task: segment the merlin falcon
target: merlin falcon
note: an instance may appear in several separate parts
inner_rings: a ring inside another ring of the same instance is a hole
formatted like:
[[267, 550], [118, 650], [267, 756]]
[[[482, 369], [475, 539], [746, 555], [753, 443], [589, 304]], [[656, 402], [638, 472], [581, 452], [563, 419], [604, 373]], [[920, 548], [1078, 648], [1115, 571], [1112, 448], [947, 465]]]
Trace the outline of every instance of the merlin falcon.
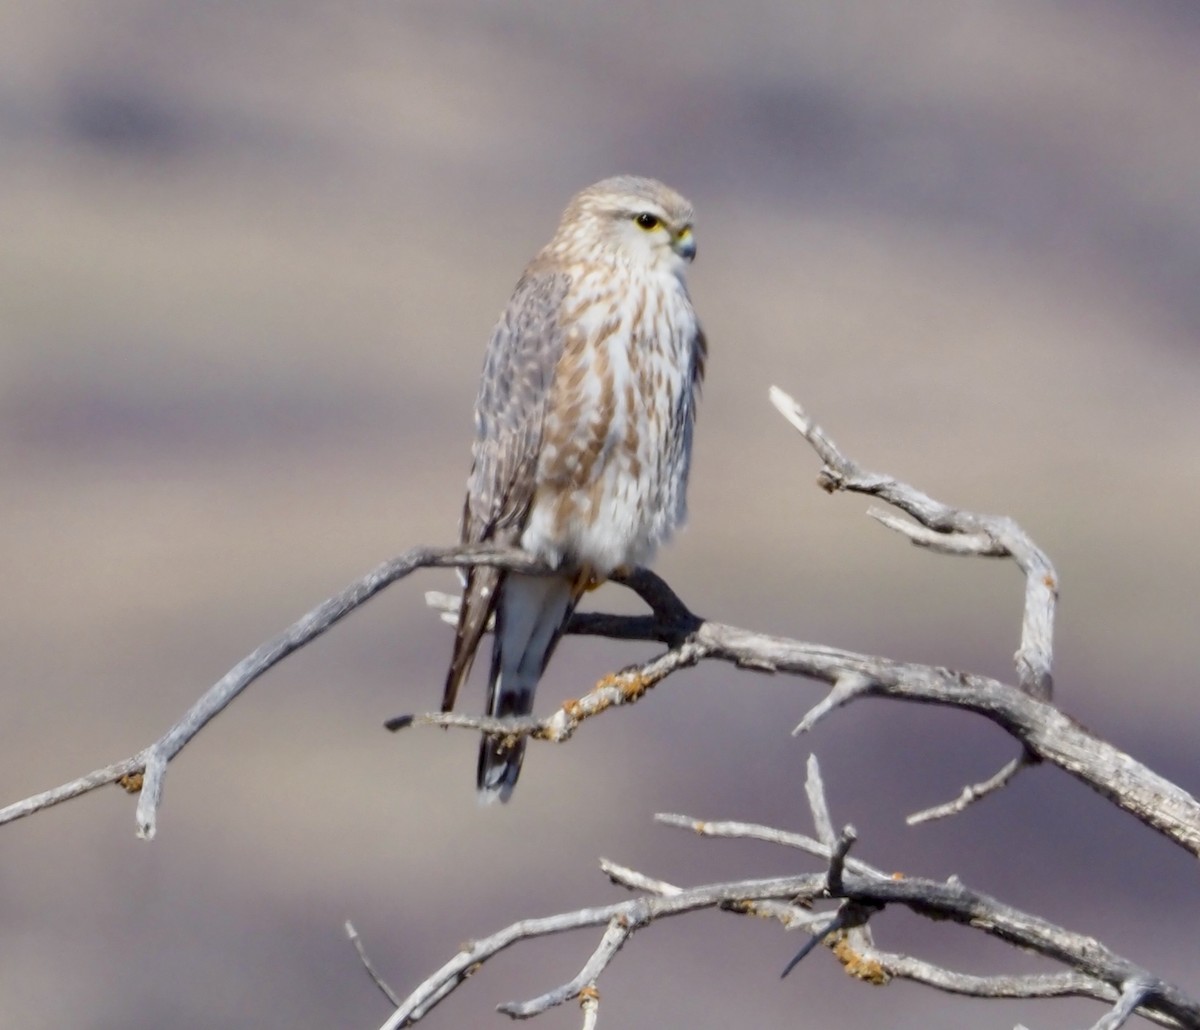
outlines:
[[[586, 188], [570, 201], [553, 238], [526, 268], [487, 345], [475, 416], [476, 434], [461, 527], [462, 543], [518, 546], [556, 572], [538, 577], [479, 566], [468, 569], [442, 708], [450, 711], [493, 612], [495, 622], [486, 713], [497, 718], [529, 715], [537, 685], [582, 594], [621, 567], [647, 563], [684, 520], [697, 396], [704, 371], [706, 343], [687, 290], [683, 273], [696, 254], [692, 205], [675, 191], [653, 179], [619, 175]], [[520, 771], [526, 740], [489, 734], [481, 742], [476, 781], [481, 801], [508, 801]]]

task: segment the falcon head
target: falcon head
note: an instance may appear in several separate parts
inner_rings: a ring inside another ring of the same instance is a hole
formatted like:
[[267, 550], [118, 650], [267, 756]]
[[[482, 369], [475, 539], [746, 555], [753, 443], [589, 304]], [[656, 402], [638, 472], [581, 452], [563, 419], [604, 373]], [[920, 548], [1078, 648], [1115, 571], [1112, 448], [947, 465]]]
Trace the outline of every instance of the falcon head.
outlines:
[[579, 247], [600, 248], [636, 266], [681, 274], [685, 264], [693, 260], [697, 250], [693, 230], [694, 209], [689, 201], [658, 180], [633, 176], [619, 176], [596, 183], [575, 196], [565, 211], [557, 236], [574, 250]]

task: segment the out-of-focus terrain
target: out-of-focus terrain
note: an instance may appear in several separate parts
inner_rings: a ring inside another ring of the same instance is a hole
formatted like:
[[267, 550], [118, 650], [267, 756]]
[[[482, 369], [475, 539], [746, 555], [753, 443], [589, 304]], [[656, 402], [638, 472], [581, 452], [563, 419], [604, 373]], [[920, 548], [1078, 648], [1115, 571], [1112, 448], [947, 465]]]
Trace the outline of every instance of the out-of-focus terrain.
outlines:
[[[517, 277], [576, 188], [620, 170], [662, 177], [696, 202], [700, 251], [690, 282], [712, 344], [691, 493], [691, 525], [658, 566], [696, 611], [749, 627], [1011, 678], [1022, 585], [1013, 567], [922, 554], [864, 518], [864, 502], [815, 490], [816, 459], [765, 402], [771, 382], [797, 395], [852, 457], [965, 507], [1015, 516], [1055, 560], [1063, 583], [1056, 670], [1061, 707], [1190, 790], [1198, 788], [1200, 483], [1200, 19], [1192, 6], [1158, 2], [660, 3], [109, 3], [10, 4], [0, 15], [0, 539], [4, 799], [15, 800], [141, 748], [242, 655], [358, 574], [414, 543], [452, 542], [468, 463], [472, 405], [485, 336]], [[173, 766], [156, 842], [134, 840], [132, 802], [115, 788], [0, 830], [0, 1025], [116, 1028], [375, 1027], [388, 1012], [341, 933], [351, 917], [393, 985], [406, 991], [468, 940], [517, 918], [620, 897], [595, 868], [601, 854], [678, 882], [796, 870], [797, 856], [655, 828], [660, 809], [808, 828], [801, 781], [808, 751], [819, 753], [837, 820], [856, 823], [862, 858], [914, 874], [949, 875], [1096, 937], [1151, 969], [1199, 991], [1196, 864], [1056, 771], [1038, 769], [955, 821], [909, 830], [902, 817], [993, 771], [1014, 751], [990, 726], [946, 712], [861, 701], [797, 740], [787, 730], [820, 695], [817, 686], [710, 666], [672, 679], [635, 708], [596, 721], [565, 748], [533, 747], [513, 804], [481, 811], [472, 795], [475, 741], [468, 734], [384, 733], [386, 716], [437, 706], [451, 632], [423, 609], [422, 591], [451, 585], [448, 572], [408, 580], [252, 687]], [[602, 1025], [617, 1027], [1077, 1027], [1098, 1018], [1096, 1005], [967, 1003], [902, 984], [877, 991], [849, 981], [823, 951], [778, 982], [798, 939], [757, 922], [708, 913], [641, 932], [602, 980]], [[583, 934], [506, 953], [428, 1019], [429, 1027], [501, 1026], [493, 1004], [538, 993], [574, 974], [598, 938]], [[1030, 967], [1027, 960], [953, 929], [887, 914], [876, 939], [976, 972]], [[568, 640], [541, 688], [543, 711], [648, 649]], [[577, 1027], [573, 1006], [539, 1025]], [[610, 587], [593, 604], [629, 605]]]

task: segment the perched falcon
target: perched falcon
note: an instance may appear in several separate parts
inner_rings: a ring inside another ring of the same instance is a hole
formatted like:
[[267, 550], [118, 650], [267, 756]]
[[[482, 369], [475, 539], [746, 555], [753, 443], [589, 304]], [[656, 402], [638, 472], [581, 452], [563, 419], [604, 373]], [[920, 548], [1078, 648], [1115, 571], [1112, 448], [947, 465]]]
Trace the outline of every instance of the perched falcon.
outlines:
[[[683, 521], [697, 394], [704, 370], [706, 344], [683, 278], [695, 251], [692, 205], [666, 185], [651, 179], [620, 175], [595, 184], [572, 198], [551, 241], [527, 267], [489, 340], [476, 409], [476, 437], [462, 521], [462, 542], [518, 545], [559, 572], [551, 576], [520, 575], [482, 566], [468, 570], [442, 709], [450, 711], [493, 611], [496, 617], [486, 710], [495, 718], [530, 714], [534, 690], [582, 593], [621, 566], [646, 563]], [[476, 783], [482, 800], [508, 800], [520, 771], [525, 740], [488, 736], [481, 743]]]

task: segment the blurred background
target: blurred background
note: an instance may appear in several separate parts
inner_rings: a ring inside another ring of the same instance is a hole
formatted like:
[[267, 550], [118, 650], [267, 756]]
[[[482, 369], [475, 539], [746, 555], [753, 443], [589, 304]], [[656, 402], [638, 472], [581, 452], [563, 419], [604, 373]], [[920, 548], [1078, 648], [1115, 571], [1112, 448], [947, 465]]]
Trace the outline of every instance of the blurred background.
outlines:
[[[5, 5], [0, 15], [0, 559], [4, 573], [0, 775], [6, 804], [144, 747], [245, 653], [361, 573], [413, 544], [453, 542], [469, 458], [472, 407], [485, 339], [518, 276], [576, 189], [618, 171], [662, 177], [697, 204], [699, 251], [690, 286], [712, 343], [691, 491], [691, 525], [657, 566], [698, 613], [813, 641], [1012, 678], [1023, 584], [1012, 565], [930, 556], [867, 520], [864, 499], [821, 494], [815, 457], [765, 400], [771, 382], [799, 398], [852, 458], [968, 509], [1013, 515], [1056, 561], [1062, 584], [1055, 670], [1061, 707], [1159, 772], [1197, 790], [1200, 409], [1200, 7], [1156, 0], [662, 3], [113, 1]], [[680, 884], [815, 868], [798, 853], [689, 836], [651, 823], [657, 810], [810, 829], [801, 781], [810, 750], [820, 756], [836, 821], [857, 825], [860, 858], [916, 875], [959, 875], [969, 884], [1100, 939], [1139, 963], [1198, 992], [1196, 861], [1052, 768], [1027, 771], [1010, 789], [951, 821], [909, 830], [904, 814], [949, 798], [1015, 754], [1011, 741], [977, 718], [882, 701], [858, 702], [798, 740], [787, 731], [822, 694], [818, 685], [709, 666], [672, 678], [637, 705], [587, 725], [567, 747], [532, 746], [513, 804], [481, 811], [473, 794], [476, 741], [469, 733], [384, 732], [387, 716], [437, 707], [452, 632], [423, 607], [425, 589], [451, 589], [453, 574], [426, 572], [402, 583], [256, 684], [173, 764], [156, 842], [135, 840], [132, 800], [113, 787], [0, 830], [0, 1025], [7, 1027], [376, 1027], [389, 1013], [341, 931], [352, 918], [382, 973], [404, 994], [468, 940], [514, 920], [623, 897], [596, 869], [601, 854]], [[643, 930], [602, 979], [602, 1027], [1080, 1027], [1100, 1016], [1094, 1003], [958, 1001], [906, 983], [878, 989], [851, 982], [823, 949], [779, 981], [801, 939], [761, 922], [708, 912]], [[600, 937], [590, 932], [517, 948], [496, 959], [426, 1020], [429, 1027], [505, 1026], [493, 1005], [534, 995], [573, 976]], [[1043, 968], [965, 931], [889, 912], [874, 924], [878, 943], [978, 973]], [[569, 639], [539, 695], [542, 712], [652, 648]], [[633, 611], [635, 602], [610, 586], [591, 605]], [[542, 1027], [578, 1027], [574, 1005], [541, 1017]], [[478, 676], [462, 704], [482, 707]]]

